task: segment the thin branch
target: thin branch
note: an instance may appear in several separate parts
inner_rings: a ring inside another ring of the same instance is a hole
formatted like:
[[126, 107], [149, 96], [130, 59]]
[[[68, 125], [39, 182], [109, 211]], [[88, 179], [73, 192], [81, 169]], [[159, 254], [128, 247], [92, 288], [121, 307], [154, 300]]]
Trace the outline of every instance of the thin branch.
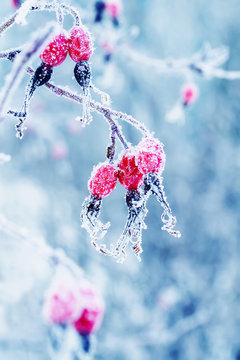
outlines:
[[21, 227], [10, 221], [6, 218], [0, 213], [0, 229], [13, 238], [18, 241], [22, 241], [28, 244], [34, 248], [39, 254], [39, 255], [49, 263], [49, 265], [55, 267], [61, 264], [67, 268], [70, 272], [76, 276], [83, 276], [83, 271], [73, 260], [68, 257], [62, 249], [55, 249], [51, 247], [47, 244], [43, 238], [37, 237], [29, 233], [26, 229]]
[[0, 26], [0, 36], [1, 34], [1, 33], [5, 31], [14, 24], [16, 18], [18, 14], [18, 11], [16, 12], [4, 23]]
[[[62, 4], [60, 6], [61, 9], [65, 10], [65, 12], [69, 14], [73, 17], [76, 26], [77, 25], [82, 25], [81, 18], [78, 11], [73, 7], [68, 5]], [[21, 12], [21, 8], [20, 8], [7, 20], [0, 26], [0, 35], [15, 23], [17, 17], [20, 13]], [[48, 4], [46, 4], [42, 6], [31, 6], [29, 10], [32, 11], [41, 11], [45, 10], [52, 11], [57, 11], [57, 17], [58, 15], [58, 11], [54, 5]]]
[[229, 51], [225, 46], [217, 48], [211, 48], [211, 46], [207, 44], [198, 52], [194, 54], [189, 58], [177, 59], [160, 59], [148, 57], [141, 53], [136, 51], [129, 47], [125, 46], [126, 47], [125, 51], [120, 50], [119, 55], [124, 54], [124, 57], [128, 56], [127, 57], [134, 62], [136, 62], [146, 67], [150, 67], [152, 69], [161, 73], [190, 73], [210, 79], [215, 77], [230, 80], [235, 80], [240, 79], [240, 71], [229, 71], [217, 68], [222, 65], [228, 60], [229, 56]]

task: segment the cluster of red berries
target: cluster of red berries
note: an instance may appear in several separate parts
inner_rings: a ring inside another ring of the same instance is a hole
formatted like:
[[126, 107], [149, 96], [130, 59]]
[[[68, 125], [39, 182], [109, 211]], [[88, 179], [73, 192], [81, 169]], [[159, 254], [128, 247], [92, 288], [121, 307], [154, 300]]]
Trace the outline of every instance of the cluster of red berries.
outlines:
[[[87, 341], [88, 347], [84, 350], [89, 351], [89, 336], [98, 330], [102, 321], [104, 313], [104, 303], [102, 298], [91, 284], [85, 280], [81, 280], [79, 284], [77, 280], [68, 277], [60, 280], [54, 280], [48, 290], [44, 300], [43, 311], [43, 316], [48, 324], [59, 326], [64, 329], [71, 328], [73, 327], [77, 332], [82, 337]], [[52, 327], [53, 332], [56, 327]]]
[[136, 190], [140, 188], [143, 183], [144, 176], [149, 173], [158, 173], [159, 176], [163, 172], [165, 164], [165, 155], [162, 144], [154, 138], [144, 138], [137, 146], [126, 150], [121, 155], [120, 160], [116, 166], [108, 163], [103, 163], [94, 169], [89, 182], [89, 190], [91, 194], [96, 196], [101, 199], [111, 193], [114, 189], [118, 180], [123, 187], [128, 190]]
[[52, 67], [60, 65], [66, 58], [68, 53], [73, 61], [77, 62], [85, 60], [88, 61], [93, 51], [91, 37], [88, 31], [84, 27], [80, 26], [75, 26], [71, 29], [68, 38], [63, 32], [57, 35], [47, 46], [43, 51], [40, 56], [42, 62]]
[[41, 65], [37, 68], [28, 85], [26, 90], [23, 108], [22, 112], [9, 111], [9, 113], [19, 118], [19, 122], [16, 126], [17, 132], [17, 137], [22, 138], [23, 136], [23, 125], [26, 119], [28, 106], [31, 98], [36, 88], [45, 84], [50, 80], [53, 71], [53, 67], [60, 65], [64, 62], [68, 53], [71, 58], [76, 64], [74, 71], [75, 78], [81, 87], [84, 95], [83, 104], [86, 109], [86, 104], [90, 97], [88, 89], [89, 89], [91, 76], [90, 66], [88, 62], [93, 51], [91, 36], [85, 27], [81, 26], [75, 26], [71, 29], [68, 37], [63, 32], [55, 36], [53, 40], [49, 43], [40, 55], [42, 61]]
[[[146, 203], [150, 194], [154, 194], [164, 209], [164, 211], [161, 217], [164, 224], [161, 229], [166, 230], [170, 235], [177, 237], [181, 236], [179, 231], [174, 230], [176, 220], [166, 199], [162, 183], [161, 175], [165, 166], [165, 154], [163, 150], [163, 146], [159, 141], [152, 137], [145, 137], [137, 146], [126, 149], [121, 155], [117, 164], [105, 163], [99, 164], [93, 171], [88, 184], [89, 190], [91, 195], [84, 201], [81, 214], [82, 224], [90, 234], [92, 241], [92, 245], [101, 253], [117, 258], [119, 262], [123, 262], [126, 257], [126, 248], [129, 242], [132, 244], [132, 248], [139, 261], [141, 261], [140, 255], [142, 252], [141, 241], [142, 243], [142, 230], [146, 228], [144, 220], [147, 213]], [[102, 239], [105, 235], [111, 223], [102, 224], [99, 218], [100, 211], [103, 198], [110, 194], [114, 189], [118, 180], [123, 187], [127, 190], [126, 201], [128, 208], [128, 216], [124, 230], [117, 243], [116, 246], [111, 245], [110, 250], [106, 248], [105, 244], [98, 244], [98, 240]]]

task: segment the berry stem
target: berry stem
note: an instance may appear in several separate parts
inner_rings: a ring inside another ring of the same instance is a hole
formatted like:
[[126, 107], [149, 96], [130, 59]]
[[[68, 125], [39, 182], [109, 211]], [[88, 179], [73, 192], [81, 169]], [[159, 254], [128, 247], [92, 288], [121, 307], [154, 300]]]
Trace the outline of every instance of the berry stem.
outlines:
[[128, 147], [128, 145], [122, 132], [120, 129], [118, 124], [113, 120], [110, 112], [108, 111], [106, 111], [104, 115], [105, 117], [109, 123], [110, 124], [112, 133], [111, 136], [112, 141], [113, 141], [113, 137], [115, 137], [115, 133], [117, 135], [124, 148], [127, 149]]

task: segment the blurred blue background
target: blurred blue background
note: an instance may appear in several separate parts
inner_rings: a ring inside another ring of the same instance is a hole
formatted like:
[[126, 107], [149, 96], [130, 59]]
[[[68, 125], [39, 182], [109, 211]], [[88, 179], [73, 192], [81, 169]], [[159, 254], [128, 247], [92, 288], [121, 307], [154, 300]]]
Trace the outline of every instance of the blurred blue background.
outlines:
[[[112, 57], [110, 63], [105, 63], [97, 40], [105, 35], [106, 28], [93, 24], [93, 1], [72, 1], [72, 5], [80, 6], [88, 10], [86, 24], [96, 38], [95, 54], [92, 58], [93, 82], [101, 89], [110, 93], [113, 108], [131, 114], [146, 125], [164, 143], [167, 160], [163, 176], [166, 195], [178, 222], [177, 227], [182, 233], [182, 238], [177, 241], [161, 230], [161, 207], [152, 196], [148, 202], [147, 229], [143, 234], [143, 251], [141, 263], [130, 253], [125, 264], [120, 265], [96, 252], [91, 246], [88, 234], [81, 226], [79, 215], [84, 198], [88, 195], [87, 182], [94, 165], [104, 160], [109, 140], [108, 125], [102, 117], [95, 113], [93, 123], [81, 129], [73, 119], [81, 114], [81, 106], [55, 96], [44, 87], [38, 89], [31, 103], [27, 131], [22, 141], [15, 137], [15, 119], [8, 117], [0, 126], [0, 151], [12, 155], [12, 161], [0, 167], [0, 212], [12, 221], [43, 237], [54, 247], [60, 247], [84, 269], [88, 278], [100, 288], [106, 304], [106, 314], [101, 328], [98, 333], [95, 360], [160, 360], [240, 360], [240, 268], [239, 264], [240, 204], [240, 125], [239, 121], [240, 95], [239, 80], [233, 81], [214, 79], [208, 80], [196, 75], [190, 79], [198, 85], [200, 94], [195, 104], [185, 110], [185, 125], [165, 122], [166, 114], [178, 102], [181, 85], [187, 80], [184, 74], [163, 74], [141, 64], [134, 63], [119, 49]], [[126, 36], [133, 25], [139, 27], [139, 36], [131, 41], [132, 46], [141, 53], [157, 58], [176, 58], [192, 56], [208, 41], [214, 48], [223, 45], [229, 47], [230, 55], [224, 69], [240, 70], [240, 27], [239, 23], [240, 5], [238, 0], [189, 1], [185, 0], [125, 0], [120, 29], [116, 36]], [[0, 359], [47, 359], [47, 331], [40, 314], [43, 293], [51, 276], [35, 253], [22, 247], [0, 228]], [[126, 191], [118, 185], [115, 191], [105, 200], [101, 216], [104, 221], [110, 220], [112, 225], [108, 235], [111, 242], [121, 234], [127, 213], [124, 197]], [[14, 25], [0, 40], [1, 49], [19, 47], [28, 41], [30, 33], [47, 21], [54, 18], [53, 13], [36, 13], [29, 14], [27, 26]], [[80, 91], [73, 77], [73, 63], [69, 57], [63, 65], [54, 69], [53, 82]], [[25, 75], [15, 93], [10, 107], [20, 110], [24, 95], [24, 88], [29, 78]], [[135, 145], [140, 139], [139, 133], [129, 125], [122, 124], [127, 139]], [[0, 60], [0, 86], [4, 84], [5, 77], [11, 69], [12, 63]], [[3, 0], [0, 12], [2, 20], [13, 12], [10, 1]], [[66, 17], [65, 28], [71, 28], [71, 18]], [[34, 60], [33, 67], [37, 66], [40, 60]]]

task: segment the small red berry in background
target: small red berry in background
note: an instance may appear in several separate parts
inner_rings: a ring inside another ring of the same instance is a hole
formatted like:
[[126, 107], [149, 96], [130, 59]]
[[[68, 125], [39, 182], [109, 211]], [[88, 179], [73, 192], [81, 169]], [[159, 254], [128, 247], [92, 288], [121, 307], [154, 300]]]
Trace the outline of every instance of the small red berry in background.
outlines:
[[163, 145], [157, 140], [153, 138], [144, 138], [137, 146], [138, 150], [136, 158], [136, 163], [138, 168], [142, 173], [146, 174], [152, 172], [158, 172], [160, 175], [163, 171], [165, 166], [165, 154], [163, 150]]
[[187, 83], [183, 85], [181, 89], [181, 95], [183, 103], [186, 106], [190, 104], [193, 104], [197, 99], [199, 95], [199, 90], [195, 83]]
[[82, 335], [88, 335], [92, 333], [97, 331], [101, 324], [103, 318], [104, 312], [104, 304], [102, 299], [92, 287], [91, 285], [85, 284], [84, 286], [80, 287], [79, 291], [81, 300], [82, 310], [81, 314], [77, 320], [73, 324], [78, 333]]
[[68, 154], [68, 149], [65, 143], [63, 142], [59, 142], [53, 145], [51, 152], [51, 155], [54, 160], [62, 160], [66, 158]]
[[141, 172], [136, 164], [136, 155], [137, 155], [136, 151], [132, 148], [133, 149], [128, 149], [124, 152], [118, 165], [118, 169], [119, 169], [118, 173], [119, 181], [124, 188], [130, 190], [136, 190], [141, 187], [141, 186], [143, 182], [143, 173]]
[[66, 58], [67, 57], [68, 47], [68, 41], [66, 37], [63, 33], [62, 33], [54, 37], [52, 42], [49, 43], [42, 53], [41, 52], [40, 58], [42, 62], [52, 67], [60, 65]]
[[105, 7], [106, 11], [112, 18], [116, 18], [121, 14], [123, 9], [123, 5], [121, 0], [108, 0], [106, 3]]
[[68, 48], [69, 54], [71, 58], [74, 62], [78, 62], [84, 60], [88, 61], [93, 52], [92, 42], [91, 37], [89, 33], [85, 27], [80, 26], [76, 26], [71, 29], [70, 34], [68, 41]]
[[12, 0], [12, 6], [16, 8], [20, 7], [22, 2], [21, 0]]
[[44, 304], [43, 311], [43, 315], [47, 322], [51, 324], [61, 324], [63, 325], [75, 321], [79, 315], [81, 309], [79, 303], [80, 303], [78, 294], [76, 294], [76, 290], [74, 286], [66, 283], [59, 283], [51, 286], [47, 294]]
[[110, 194], [116, 186], [118, 175], [116, 168], [112, 165], [107, 163], [102, 163], [97, 166], [93, 171], [90, 179], [88, 185], [90, 193], [99, 197], [100, 198], [102, 198]]
[[114, 53], [116, 49], [116, 46], [107, 41], [103, 41], [105, 42], [101, 43], [101, 46], [105, 53], [110, 55]]

